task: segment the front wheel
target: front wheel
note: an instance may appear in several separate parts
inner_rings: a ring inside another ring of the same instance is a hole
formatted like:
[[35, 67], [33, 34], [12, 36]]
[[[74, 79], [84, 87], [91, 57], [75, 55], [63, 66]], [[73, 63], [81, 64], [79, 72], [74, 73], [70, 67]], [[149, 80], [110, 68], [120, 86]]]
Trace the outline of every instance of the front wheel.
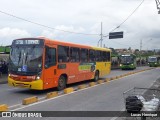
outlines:
[[99, 72], [97, 71], [96, 70], [94, 78], [94, 82], [97, 82], [99, 79]]
[[62, 90], [66, 88], [66, 78], [64, 76], [60, 76], [59, 80], [58, 81], [58, 88], [57, 86], [58, 91]]

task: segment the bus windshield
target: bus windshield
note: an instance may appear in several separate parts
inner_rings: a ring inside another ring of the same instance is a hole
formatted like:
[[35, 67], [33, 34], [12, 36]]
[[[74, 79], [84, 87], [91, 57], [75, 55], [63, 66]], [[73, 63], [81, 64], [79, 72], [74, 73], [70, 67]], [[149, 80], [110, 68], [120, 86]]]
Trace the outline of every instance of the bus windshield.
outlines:
[[17, 46], [12, 46], [10, 56], [9, 67], [9, 71], [12, 73], [23, 75], [34, 75], [40, 72], [42, 68], [42, 53], [43, 49], [42, 46], [34, 45], [15, 45]]
[[128, 63], [129, 64], [134, 62], [134, 60], [132, 56], [121, 56], [121, 60], [120, 58], [122, 64]]
[[149, 57], [148, 60], [148, 62], [157, 62], [157, 58], [155, 57]]

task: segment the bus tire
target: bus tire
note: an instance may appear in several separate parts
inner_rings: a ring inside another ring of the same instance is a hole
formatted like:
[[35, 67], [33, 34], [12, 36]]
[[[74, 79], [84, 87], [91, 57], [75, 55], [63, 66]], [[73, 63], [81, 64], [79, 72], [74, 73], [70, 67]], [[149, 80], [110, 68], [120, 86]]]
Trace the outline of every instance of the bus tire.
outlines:
[[58, 81], [58, 88], [57, 86], [58, 91], [62, 90], [66, 88], [66, 79], [63, 75], [61, 76], [60, 77]]
[[93, 81], [94, 79], [94, 82], [97, 82], [99, 79], [99, 71], [96, 71], [95, 74]]

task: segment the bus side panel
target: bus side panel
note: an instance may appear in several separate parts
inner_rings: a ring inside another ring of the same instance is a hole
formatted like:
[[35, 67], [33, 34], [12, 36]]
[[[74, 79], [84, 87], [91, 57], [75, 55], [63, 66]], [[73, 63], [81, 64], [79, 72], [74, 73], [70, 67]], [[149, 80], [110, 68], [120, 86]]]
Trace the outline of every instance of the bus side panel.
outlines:
[[59, 78], [62, 74], [63, 75], [66, 76], [66, 80], [68, 80], [65, 82], [69, 83], [73, 83], [75, 81], [75, 77], [76, 71], [74, 71], [74, 72], [71, 77], [70, 70], [76, 69], [73, 67], [75, 66], [70, 63], [58, 63], [57, 70], [57, 77], [58, 75], [57, 83]]
[[110, 73], [110, 70], [111, 66], [110, 62], [96, 62], [96, 70], [99, 70], [100, 74], [100, 77], [104, 76]]
[[91, 62], [84, 62], [80, 63], [78, 68], [79, 70], [79, 81], [88, 80], [95, 78], [94, 77], [94, 75], [95, 71], [94, 73], [95, 67], [95, 63]]
[[67, 70], [69, 71], [68, 82], [67, 81], [68, 85], [70, 83], [78, 82], [86, 80], [91, 79], [94, 74], [94, 72], [91, 72], [91, 65], [84, 65], [86, 64], [81, 65], [81, 63], [69, 63], [69, 66]]

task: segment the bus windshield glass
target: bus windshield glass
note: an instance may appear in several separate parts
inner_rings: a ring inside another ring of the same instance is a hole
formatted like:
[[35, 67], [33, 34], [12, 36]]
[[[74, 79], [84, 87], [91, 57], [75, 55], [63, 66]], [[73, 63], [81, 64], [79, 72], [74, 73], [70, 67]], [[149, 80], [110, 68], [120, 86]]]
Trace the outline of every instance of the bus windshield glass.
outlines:
[[10, 55], [9, 68], [9, 70], [11, 73], [23, 75], [35, 75], [41, 71], [42, 67], [42, 59], [43, 47], [41, 45], [35, 44], [16, 44], [14, 45], [12, 44]]
[[132, 56], [121, 56], [120, 60], [122, 64], [128, 63], [129, 64], [134, 62], [134, 60]]
[[148, 60], [148, 62], [157, 62], [157, 58], [155, 57], [149, 57]]

